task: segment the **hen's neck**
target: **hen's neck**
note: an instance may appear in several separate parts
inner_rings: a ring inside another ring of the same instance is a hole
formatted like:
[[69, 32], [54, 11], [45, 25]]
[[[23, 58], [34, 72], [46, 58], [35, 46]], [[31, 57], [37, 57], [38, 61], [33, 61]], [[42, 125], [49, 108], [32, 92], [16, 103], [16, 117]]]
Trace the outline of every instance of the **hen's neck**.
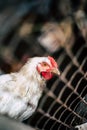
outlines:
[[29, 82], [33, 84], [36, 84], [37, 86], [37, 83], [39, 88], [40, 86], [40, 90], [41, 88], [42, 90], [45, 85], [45, 79], [41, 77], [37, 70], [35, 65], [33, 63], [33, 65], [30, 63], [28, 63], [24, 65], [21, 69], [19, 73], [24, 76], [27, 80]]
[[29, 68], [26, 64], [20, 71], [19, 73], [21, 77], [22, 75], [26, 80], [26, 84], [25, 82], [26, 86], [26, 89], [28, 85], [28, 89], [26, 90], [28, 90], [26, 96], [29, 101], [29, 102], [33, 103], [32, 102], [35, 104], [37, 104], [37, 102], [41, 96], [42, 93], [45, 86], [45, 81], [39, 74], [36, 69], [29, 66]]

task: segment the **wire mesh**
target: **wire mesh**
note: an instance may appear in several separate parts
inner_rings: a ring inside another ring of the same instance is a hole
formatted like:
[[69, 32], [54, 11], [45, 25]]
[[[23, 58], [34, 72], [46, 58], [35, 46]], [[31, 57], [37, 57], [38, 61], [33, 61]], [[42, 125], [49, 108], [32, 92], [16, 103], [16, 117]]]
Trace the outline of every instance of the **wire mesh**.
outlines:
[[[47, 90], [45, 90], [45, 91], [38, 107], [37, 111], [33, 117], [31, 118], [30, 123], [32, 125], [36, 128], [38, 129], [42, 129], [46, 130], [48, 129], [52, 130], [56, 129], [61, 130], [65, 129], [67, 130], [73, 126], [80, 124], [86, 121], [87, 121], [87, 114], [85, 109], [81, 107], [79, 108], [80, 104], [81, 106], [81, 101], [87, 108], [87, 103], [85, 99], [84, 98], [87, 93], [87, 80], [86, 73], [87, 65], [86, 67], [87, 55], [87, 46], [86, 42], [81, 45], [77, 42], [78, 43], [73, 43], [73, 45], [67, 53], [67, 48], [62, 48], [58, 50], [56, 58], [57, 62], [58, 60], [60, 71], [61, 71], [61, 75], [59, 78], [55, 78], [47, 83]], [[83, 115], [81, 112], [81, 111], [85, 111]], [[74, 49], [78, 48], [77, 49], [77, 50]], [[35, 118], [36, 116], [37, 118], [37, 119]]]

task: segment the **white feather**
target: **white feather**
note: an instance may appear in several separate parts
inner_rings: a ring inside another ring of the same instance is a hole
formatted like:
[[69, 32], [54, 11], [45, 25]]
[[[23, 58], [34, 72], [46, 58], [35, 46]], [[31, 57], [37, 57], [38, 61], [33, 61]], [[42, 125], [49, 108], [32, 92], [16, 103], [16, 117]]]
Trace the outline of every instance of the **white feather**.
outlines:
[[11, 81], [12, 79], [12, 77], [8, 74], [4, 75], [0, 75], [0, 85], [6, 83], [7, 81]]

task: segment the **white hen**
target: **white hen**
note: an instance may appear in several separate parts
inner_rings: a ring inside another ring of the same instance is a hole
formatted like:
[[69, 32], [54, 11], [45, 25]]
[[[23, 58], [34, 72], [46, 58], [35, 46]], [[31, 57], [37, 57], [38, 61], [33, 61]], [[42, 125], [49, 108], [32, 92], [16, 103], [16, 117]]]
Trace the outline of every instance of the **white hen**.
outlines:
[[30, 58], [27, 63], [23, 66], [19, 72], [8, 74], [0, 76], [0, 114], [6, 115], [10, 117], [15, 119], [19, 119], [21, 121], [26, 119], [31, 116], [36, 109], [38, 104], [38, 102], [42, 94], [43, 89], [45, 86], [45, 81], [52, 78], [53, 76], [53, 74], [55, 74], [59, 75], [59, 72], [57, 64], [53, 58], [49, 56], [47, 57], [40, 57]]

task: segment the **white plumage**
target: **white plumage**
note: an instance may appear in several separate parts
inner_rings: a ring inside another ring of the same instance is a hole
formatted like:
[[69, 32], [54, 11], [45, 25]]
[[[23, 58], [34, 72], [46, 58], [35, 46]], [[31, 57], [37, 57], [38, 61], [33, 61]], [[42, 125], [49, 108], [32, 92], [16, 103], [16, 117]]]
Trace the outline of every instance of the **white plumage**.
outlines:
[[10, 118], [19, 119], [21, 121], [26, 119], [31, 116], [36, 109], [39, 100], [41, 96], [43, 89], [44, 88], [46, 79], [39, 74], [41, 73], [38, 73], [37, 69], [36, 69], [39, 63], [45, 62], [50, 65], [52, 64], [48, 58], [49, 57], [36, 57], [34, 58], [29, 59], [27, 63], [23, 66], [19, 72], [8, 74], [0, 76], [0, 114], [2, 114], [12, 117]]

